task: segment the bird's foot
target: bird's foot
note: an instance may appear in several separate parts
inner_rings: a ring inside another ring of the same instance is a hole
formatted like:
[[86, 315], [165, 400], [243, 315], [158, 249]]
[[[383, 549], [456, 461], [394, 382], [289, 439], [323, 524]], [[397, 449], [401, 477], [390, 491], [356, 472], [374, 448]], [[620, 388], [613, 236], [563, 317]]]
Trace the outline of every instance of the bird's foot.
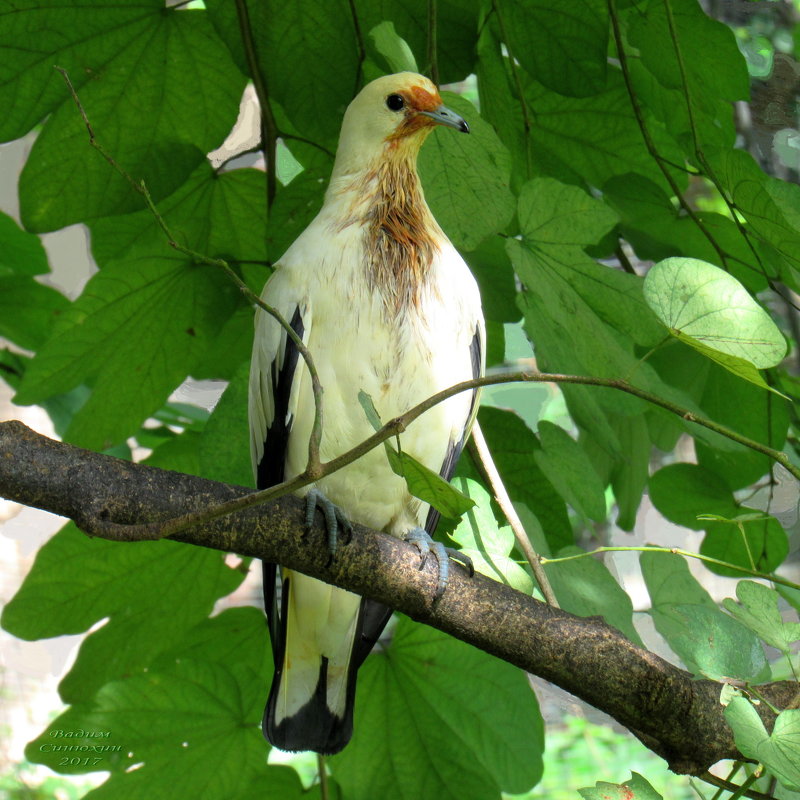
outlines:
[[345, 542], [349, 541], [352, 534], [352, 526], [349, 520], [341, 508], [333, 503], [319, 489], [311, 489], [306, 495], [305, 524], [306, 532], [314, 526], [315, 511], [319, 508], [323, 515], [328, 536], [328, 547], [331, 558], [335, 555], [340, 538], [340, 531], [346, 535]]
[[437, 561], [439, 570], [436, 591], [434, 596], [435, 600], [439, 599], [445, 591], [449, 576], [449, 558], [460, 561], [467, 569], [471, 578], [474, 574], [474, 568], [472, 560], [459, 550], [447, 547], [441, 543], [436, 541], [422, 528], [416, 527], [407, 532], [403, 537], [404, 541], [411, 543], [419, 550], [421, 558], [419, 567], [420, 571], [425, 565], [428, 557], [432, 553]]

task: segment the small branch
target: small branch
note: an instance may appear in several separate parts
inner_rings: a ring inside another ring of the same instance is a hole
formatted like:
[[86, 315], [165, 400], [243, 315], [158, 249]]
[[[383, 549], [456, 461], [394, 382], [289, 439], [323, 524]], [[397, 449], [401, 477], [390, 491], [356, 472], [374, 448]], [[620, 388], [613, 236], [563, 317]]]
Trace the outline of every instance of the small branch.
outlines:
[[510, 525], [515, 536], [518, 546], [528, 562], [541, 591], [547, 603], [556, 608], [560, 607], [540, 560], [526, 532], [503, 483], [479, 424], [476, 420], [473, 426], [469, 445], [477, 463], [492, 490], [494, 497]]
[[271, 208], [277, 189], [277, 150], [278, 128], [270, 104], [268, 86], [259, 66], [247, 4], [247, 0], [235, 0], [242, 42], [250, 74], [260, 105], [262, 149], [266, 163], [267, 189], [267, 209]]
[[699, 776], [701, 780], [722, 790], [731, 793], [729, 800], [735, 800], [735, 798], [746, 797], [752, 800], [776, 800], [773, 796], [749, 788], [760, 776], [756, 770], [751, 775], [747, 777], [743, 783], [739, 785], [718, 777], [709, 772], [706, 772]]
[[363, 65], [366, 58], [366, 50], [355, 4], [355, 0], [348, 0], [351, 18], [353, 23], [358, 55], [358, 65], [355, 85], [353, 88], [353, 97], [361, 87], [363, 76]]

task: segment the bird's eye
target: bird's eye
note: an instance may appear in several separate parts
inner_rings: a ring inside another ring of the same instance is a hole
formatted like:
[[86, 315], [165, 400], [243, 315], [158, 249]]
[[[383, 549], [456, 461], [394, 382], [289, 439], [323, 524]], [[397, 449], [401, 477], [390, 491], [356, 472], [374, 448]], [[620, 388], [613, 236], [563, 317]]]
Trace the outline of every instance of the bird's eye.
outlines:
[[404, 108], [405, 102], [403, 97], [397, 94], [390, 94], [386, 100], [386, 104], [389, 109], [393, 111], [399, 111]]

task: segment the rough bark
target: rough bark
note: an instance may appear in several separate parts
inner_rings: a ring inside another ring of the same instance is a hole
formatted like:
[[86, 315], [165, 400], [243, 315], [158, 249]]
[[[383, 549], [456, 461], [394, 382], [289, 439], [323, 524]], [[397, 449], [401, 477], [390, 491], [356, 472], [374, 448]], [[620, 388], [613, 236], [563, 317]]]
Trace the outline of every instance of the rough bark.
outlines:
[[[352, 539], [340, 547], [334, 560], [328, 557], [322, 525], [308, 534], [303, 533], [301, 500], [288, 497], [197, 526], [172, 537], [185, 543], [271, 560], [376, 600], [554, 683], [614, 717], [680, 773], [699, 774], [720, 759], [741, 759], [719, 703], [720, 683], [693, 679], [691, 675], [633, 644], [599, 617], [581, 618], [554, 608], [483, 576], [470, 577], [454, 564], [447, 590], [439, 602], [432, 601], [436, 580], [433, 562], [420, 572], [417, 549], [389, 536], [355, 524]], [[47, 439], [17, 422], [0, 423], [0, 496], [73, 519], [87, 534], [97, 535], [108, 521], [125, 525], [161, 520], [209, 507], [252, 491], [248, 489], [124, 461]], [[777, 706], [786, 705], [796, 693], [790, 681], [760, 688]], [[774, 716], [763, 702], [758, 709], [769, 731], [772, 727]]]

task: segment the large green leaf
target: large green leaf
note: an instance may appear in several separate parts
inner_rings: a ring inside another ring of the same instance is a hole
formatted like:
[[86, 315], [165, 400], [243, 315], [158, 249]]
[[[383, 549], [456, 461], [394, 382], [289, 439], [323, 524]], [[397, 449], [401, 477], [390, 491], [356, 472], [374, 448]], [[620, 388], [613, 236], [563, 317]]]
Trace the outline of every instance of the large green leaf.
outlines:
[[62, 315], [53, 336], [32, 361], [15, 401], [26, 405], [66, 391], [84, 382], [94, 387], [89, 400], [75, 416], [66, 434], [71, 442], [99, 450], [132, 434], [166, 399], [204, 353], [239, 300], [233, 284], [215, 267], [194, 265], [186, 257], [147, 256], [143, 254], [136, 260], [117, 261], [91, 278], [80, 298]]
[[[239, 169], [219, 174], [204, 160], [179, 189], [158, 203], [159, 212], [178, 243], [207, 256], [243, 261], [265, 261], [267, 257], [265, 245], [267, 214], [264, 172], [253, 169]], [[144, 208], [133, 213], [98, 220], [91, 225], [93, 255], [102, 268], [111, 261], [133, 259], [142, 253], [154, 254], [171, 252], [166, 237], [150, 210]], [[268, 276], [265, 268], [262, 284]]]
[[599, 522], [606, 518], [606, 505], [603, 486], [586, 453], [568, 433], [558, 426], [546, 421], [541, 421], [538, 432], [542, 448], [534, 454], [540, 468], [554, 484], [563, 498], [577, 511], [587, 517]]
[[107, 616], [110, 620], [84, 640], [74, 666], [60, 685], [61, 697], [68, 702], [86, 701], [106, 682], [142, 669], [158, 652], [174, 642], [177, 636], [210, 613], [216, 600], [234, 589], [244, 576], [227, 567], [220, 553], [169, 541], [128, 544], [86, 537], [70, 522], [41, 549], [22, 587], [6, 606], [1, 617], [4, 629], [25, 640], [80, 633]]
[[[631, 44], [638, 49], [642, 62], [665, 87], [683, 90], [685, 75], [692, 104], [702, 108], [717, 100], [746, 100], [749, 94], [749, 78], [745, 61], [740, 52], [733, 32], [727, 25], [709, 17], [695, 0], [669, 0], [669, 3], [649, 3], [642, 14], [640, 8], [630, 16], [629, 35]], [[702, 52], [702, 59], [696, 56]]]
[[473, 105], [459, 96], [445, 92], [442, 97], [447, 105], [466, 119], [470, 126], [470, 133], [466, 135], [440, 127], [434, 129], [419, 154], [419, 170], [427, 201], [436, 219], [456, 246], [471, 250], [489, 235], [504, 230], [514, 214], [514, 199], [509, 189], [511, 162], [508, 152], [490, 125], [479, 117]]
[[665, 638], [670, 646], [680, 657], [690, 671], [714, 680], [732, 679], [745, 681], [762, 682], [769, 679], [770, 673], [763, 649], [757, 637], [748, 628], [719, 610], [702, 605], [684, 604], [655, 605], [651, 611], [657, 629]]
[[737, 746], [743, 755], [762, 764], [786, 787], [795, 791], [800, 791], [800, 762], [797, 757], [800, 752], [800, 710], [796, 709], [782, 711], [777, 717], [771, 734], [768, 734], [757, 712], [749, 700], [743, 697], [736, 697], [730, 702], [725, 710], [725, 715], [734, 732], [734, 738]]
[[[169, 794], [179, 785], [182, 797], [242, 798], [239, 788], [257, 774], [261, 775], [265, 788], [269, 787], [270, 769], [264, 763], [265, 745], [258, 726], [264, 699], [264, 689], [251, 669], [241, 664], [182, 659], [162, 668], [110, 683], [102, 687], [90, 703], [74, 707], [52, 723], [50, 729], [110, 732], [110, 737], [90, 741], [124, 745], [123, 753], [113, 753], [119, 759], [109, 781], [87, 795], [94, 800], [110, 798], [127, 800], [145, 796]], [[46, 733], [30, 743], [26, 751], [29, 759], [56, 767], [59, 753], [41, 751], [42, 746], [55, 741]], [[87, 767], [72, 767], [71, 771], [88, 771]], [[93, 769], [109, 768], [101, 763]]]
[[574, 3], [555, 5], [547, 0], [508, 0], [498, 5], [498, 13], [502, 13], [510, 51], [527, 72], [549, 88], [565, 95], [580, 97], [595, 94], [605, 87], [607, 60], [608, 12], [606, 4], [600, 0], [579, 0]]
[[[582, 557], [573, 560], [545, 565], [547, 575], [561, 607], [570, 612], [585, 617], [600, 615], [609, 624], [621, 631], [630, 641], [643, 646], [632, 620], [633, 608], [630, 598], [612, 575], [604, 563], [591, 557]], [[578, 547], [567, 547], [557, 552], [557, 557], [567, 557], [586, 553]]]
[[[652, 267], [645, 278], [644, 295], [649, 305], [667, 328], [685, 342], [707, 354], [709, 348], [721, 354], [745, 360], [760, 369], [774, 366], [780, 362], [786, 353], [786, 344], [782, 335], [767, 313], [737, 280], [719, 268], [697, 259], [675, 257], [666, 259]], [[715, 359], [726, 366], [725, 360]]]
[[739, 511], [730, 490], [722, 479], [712, 472], [694, 464], [678, 463], [663, 467], [652, 475], [649, 482], [651, 500], [660, 513], [672, 522], [698, 531], [705, 527], [705, 523], [697, 518], [701, 515], [715, 514], [722, 516], [735, 516]]
[[402, 617], [389, 646], [369, 657], [359, 673], [359, 696], [355, 715], [353, 740], [341, 754], [332, 758], [332, 771], [350, 800], [381, 798], [436, 797], [442, 800], [499, 799], [501, 791], [512, 793], [528, 791], [542, 775], [543, 729], [535, 696], [521, 671], [478, 650]]
[[48, 4], [30, 0], [6, 12], [7, 49], [0, 62], [9, 65], [4, 92], [43, 99], [29, 104], [6, 101], [5, 108], [15, 107], [8, 136], [20, 135], [49, 112], [53, 112], [33, 146], [20, 180], [21, 215], [27, 227], [37, 231], [52, 230], [76, 222], [140, 208], [143, 200], [89, 144], [87, 130], [61, 76], [53, 68], [54, 63], [68, 69], [99, 141], [135, 180], [145, 179], [156, 199], [173, 191], [224, 137], [234, 124], [244, 81], [201, 10], [165, 9], [161, 3], [132, 0], [104, 7], [84, 0], [63, 0]]

